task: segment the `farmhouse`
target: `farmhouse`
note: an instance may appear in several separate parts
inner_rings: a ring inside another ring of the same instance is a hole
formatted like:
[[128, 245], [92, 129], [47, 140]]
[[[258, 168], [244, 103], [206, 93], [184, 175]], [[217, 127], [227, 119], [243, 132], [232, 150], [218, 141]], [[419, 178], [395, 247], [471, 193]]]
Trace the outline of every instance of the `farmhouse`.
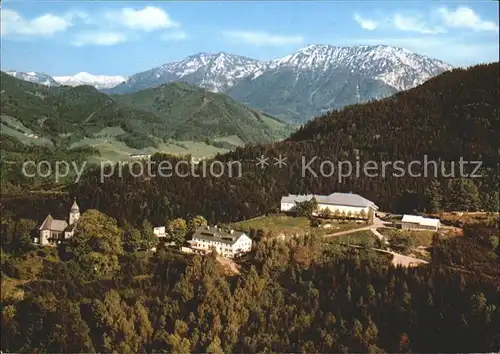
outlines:
[[60, 243], [61, 241], [69, 238], [73, 236], [80, 214], [79, 207], [77, 203], [75, 199], [69, 213], [69, 223], [65, 220], [59, 219], [55, 219], [49, 214], [45, 219], [39, 228], [39, 237], [35, 238], [35, 243], [42, 245], [51, 245]]
[[402, 230], [427, 230], [438, 231], [440, 224], [440, 220], [438, 219], [426, 218], [421, 216], [409, 215], [404, 215], [402, 219]]
[[237, 255], [249, 252], [252, 247], [252, 241], [245, 233], [232, 230], [228, 232], [222, 230], [216, 227], [205, 226], [197, 229], [194, 233], [190, 242], [192, 248], [196, 250], [207, 251], [214, 250], [219, 254], [224, 257], [232, 258]]
[[318, 204], [318, 209], [319, 211], [327, 209], [334, 215], [339, 214], [351, 215], [355, 216], [362, 215], [366, 217], [378, 210], [378, 206], [373, 202], [357, 194], [349, 193], [335, 193], [328, 195], [293, 195], [283, 196], [281, 200], [281, 211], [292, 211], [296, 204], [306, 201], [311, 201], [314, 197]]

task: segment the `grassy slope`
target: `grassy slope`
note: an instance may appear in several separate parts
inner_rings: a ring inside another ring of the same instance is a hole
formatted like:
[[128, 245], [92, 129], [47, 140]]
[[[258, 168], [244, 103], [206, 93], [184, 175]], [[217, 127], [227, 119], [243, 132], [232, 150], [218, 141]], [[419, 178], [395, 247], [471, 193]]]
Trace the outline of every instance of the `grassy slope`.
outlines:
[[363, 225], [348, 223], [344, 224], [338, 223], [331, 223], [332, 228], [312, 227], [308, 218], [306, 217], [295, 217], [282, 214], [272, 214], [270, 215], [264, 216], [249, 220], [239, 222], [232, 224], [232, 228], [248, 232], [252, 229], [261, 229], [276, 235], [283, 233], [286, 235], [303, 235], [313, 233], [320, 235], [324, 235], [336, 232], [349, 230], [365, 226]]
[[218, 154], [222, 154], [228, 151], [227, 149], [218, 148], [211, 145], [208, 145], [203, 142], [187, 141], [180, 141], [165, 143], [160, 143], [156, 148], [150, 147], [139, 149], [131, 148], [122, 142], [111, 139], [101, 139], [94, 141], [99, 141], [95, 146], [100, 153], [100, 156], [95, 156], [90, 158], [90, 162], [96, 162], [109, 160], [112, 161], [121, 161], [130, 159], [130, 154], [152, 154], [158, 152], [174, 155], [190, 155], [198, 157], [212, 157]]

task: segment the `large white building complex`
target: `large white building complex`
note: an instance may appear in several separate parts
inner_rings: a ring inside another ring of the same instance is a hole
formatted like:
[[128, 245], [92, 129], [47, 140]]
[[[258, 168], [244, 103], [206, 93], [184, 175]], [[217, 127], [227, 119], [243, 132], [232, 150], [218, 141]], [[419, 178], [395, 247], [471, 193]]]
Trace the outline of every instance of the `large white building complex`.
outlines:
[[317, 202], [319, 211], [327, 209], [333, 214], [348, 214], [353, 216], [362, 215], [368, 216], [370, 212], [374, 212], [378, 210], [378, 206], [373, 202], [357, 194], [349, 193], [334, 193], [329, 195], [293, 195], [283, 196], [281, 200], [281, 211], [287, 212], [293, 210], [297, 203], [300, 203], [306, 201], [311, 201], [314, 197]]
[[220, 255], [224, 257], [231, 258], [235, 256], [249, 252], [252, 248], [252, 241], [245, 233], [232, 230], [228, 232], [216, 227], [205, 226], [197, 229], [194, 233], [190, 242], [192, 248], [196, 250], [205, 251], [215, 250]]

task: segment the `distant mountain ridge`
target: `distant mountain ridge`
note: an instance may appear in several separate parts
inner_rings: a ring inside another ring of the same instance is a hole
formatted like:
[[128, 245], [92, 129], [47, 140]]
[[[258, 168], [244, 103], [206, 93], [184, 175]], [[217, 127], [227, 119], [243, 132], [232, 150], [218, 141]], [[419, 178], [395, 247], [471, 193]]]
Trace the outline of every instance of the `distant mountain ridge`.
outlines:
[[174, 82], [181, 82], [204, 88], [210, 91], [224, 93], [240, 102], [285, 120], [301, 123], [333, 109], [339, 109], [345, 106], [383, 98], [400, 91], [410, 89], [443, 72], [450, 70], [452, 66], [441, 61], [400, 48], [383, 45], [340, 47], [328, 45], [310, 45], [291, 54], [275, 60], [263, 61], [222, 52], [212, 54], [204, 52], [189, 56], [180, 61], [166, 64], [128, 77], [99, 77], [84, 73], [69, 77], [54, 78], [57, 82], [71, 85], [86, 84], [94, 86], [106, 93], [115, 94], [125, 94]]
[[54, 78], [49, 75], [44, 73], [34, 72], [24, 72], [10, 71], [6, 71], [6, 73], [18, 79], [38, 84], [49, 86], [57, 86], [60, 84], [54, 80]]
[[126, 81], [127, 77], [116, 75], [112, 76], [106, 75], [96, 75], [90, 74], [86, 72], [81, 72], [71, 76], [55, 76], [54, 79], [57, 82], [62, 85], [74, 86], [85, 85], [90, 85], [100, 90], [104, 89], [108, 89], [116, 86]]
[[85, 72], [81, 72], [74, 75], [66, 76], [55, 76], [53, 77], [45, 73], [31, 72], [27, 72], [7, 71], [6, 73], [19, 79], [47, 86], [57, 86], [61, 85], [74, 86], [89, 85], [94, 87], [99, 90], [112, 88], [127, 80], [127, 77], [115, 75], [116, 76], [100, 75], [95, 75]]
[[127, 81], [107, 91], [111, 93], [123, 94], [165, 83], [179, 81], [206, 88], [212, 91], [225, 93], [239, 101], [278, 117], [297, 122], [302, 122], [333, 109], [338, 109], [350, 104], [360, 103], [389, 96], [396, 92], [412, 88], [445, 71], [452, 69], [451, 65], [404, 49], [381, 45], [373, 46], [338, 47], [329, 45], [310, 45], [282, 58], [268, 61], [261, 61], [222, 52], [214, 54], [198, 53], [179, 62], [171, 63], [131, 76]]
[[358, 75], [367, 76], [372, 79], [378, 79], [400, 91], [409, 89], [419, 85], [430, 78], [443, 71], [452, 70], [452, 66], [436, 59], [432, 59], [412, 52], [405, 49], [382, 45], [370, 46], [339, 47], [328, 45], [310, 45], [288, 56], [270, 62], [269, 67], [272, 71], [278, 68], [293, 68], [299, 70], [313, 70], [325, 73], [332, 69], [347, 69]]
[[155, 87], [167, 83], [181, 81], [193, 85], [205, 88], [213, 92], [223, 92], [233, 85], [238, 80], [249, 76], [256, 73], [260, 69], [265, 70], [267, 63], [241, 56], [221, 52], [216, 54], [200, 53], [190, 56], [179, 62], [168, 63], [156, 68], [133, 75], [125, 82], [109, 90], [108, 92], [120, 94], [133, 92], [143, 89]]

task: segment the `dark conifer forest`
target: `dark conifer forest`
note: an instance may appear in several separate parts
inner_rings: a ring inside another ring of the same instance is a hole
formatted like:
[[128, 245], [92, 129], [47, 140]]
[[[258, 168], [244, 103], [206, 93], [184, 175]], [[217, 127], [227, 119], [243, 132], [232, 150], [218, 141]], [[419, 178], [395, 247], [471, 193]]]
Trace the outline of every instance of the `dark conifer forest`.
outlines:
[[[375, 353], [444, 352], [491, 352], [499, 349], [499, 290], [498, 258], [489, 260], [490, 268], [479, 272], [462, 270], [458, 265], [451, 266], [445, 254], [455, 257], [476, 257], [466, 253], [458, 253], [443, 242], [434, 244], [435, 263], [412, 269], [391, 266], [388, 259], [368, 250], [356, 250], [337, 243], [326, 243], [312, 235], [287, 242], [265, 239], [257, 243], [251, 261], [244, 262], [239, 276], [227, 276], [213, 254], [205, 257], [178, 254], [170, 249], [161, 249], [149, 259], [137, 254], [121, 253], [119, 270], [111, 277], [90, 279], [88, 274], [82, 274], [74, 261], [52, 262], [54, 248], [37, 251], [39, 257], [44, 257], [38, 280], [25, 281], [21, 298], [2, 298], [2, 350], [8, 352], [118, 352], [122, 353], [155, 352], [189, 353], [196, 352], [224, 353], [291, 352], [309, 353], [313, 352], [334, 353], [362, 352]], [[10, 256], [2, 258], [2, 271], [10, 277], [23, 276], [15, 273], [20, 263]], [[479, 227], [466, 237], [479, 253], [486, 255], [491, 252], [481, 243]], [[23, 257], [28, 260], [34, 254], [27, 252]]]

